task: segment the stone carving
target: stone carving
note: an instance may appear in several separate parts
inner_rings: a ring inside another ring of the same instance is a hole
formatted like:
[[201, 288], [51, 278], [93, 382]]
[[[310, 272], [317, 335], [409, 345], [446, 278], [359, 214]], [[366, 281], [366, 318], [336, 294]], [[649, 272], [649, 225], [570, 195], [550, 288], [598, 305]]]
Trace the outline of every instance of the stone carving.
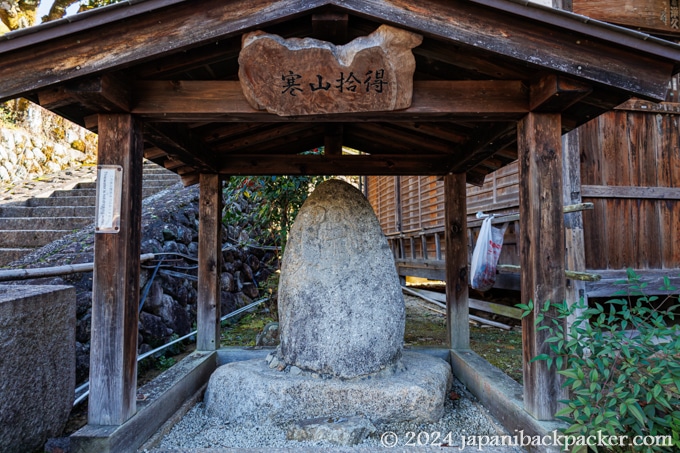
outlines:
[[280, 333], [281, 337], [280, 353], [283, 362], [301, 369], [335, 377], [351, 378], [376, 372], [395, 364], [400, 357], [403, 340], [405, 308], [401, 289], [392, 254], [371, 206], [359, 190], [341, 180], [329, 180], [319, 185], [302, 207], [291, 230], [282, 264], [279, 292]]
[[244, 35], [242, 48], [239, 58], [239, 77], [245, 97], [254, 108], [283, 116], [375, 111], [387, 111], [408, 108], [411, 103], [415, 60], [411, 50], [422, 42], [422, 36], [386, 25], [381, 26], [368, 36], [358, 38], [343, 46], [337, 46], [327, 42], [309, 38], [296, 38], [284, 39], [279, 36], [258, 31]]

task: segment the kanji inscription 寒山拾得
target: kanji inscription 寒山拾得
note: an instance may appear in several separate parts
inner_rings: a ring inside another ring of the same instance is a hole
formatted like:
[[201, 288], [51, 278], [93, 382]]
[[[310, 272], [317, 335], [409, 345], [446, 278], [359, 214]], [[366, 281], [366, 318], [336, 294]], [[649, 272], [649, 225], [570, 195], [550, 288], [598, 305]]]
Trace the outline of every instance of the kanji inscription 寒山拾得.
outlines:
[[370, 35], [358, 38], [343, 46], [336, 46], [327, 42], [309, 38], [301, 39], [296, 38], [286, 39], [259, 31], [246, 34], [243, 39], [243, 45], [239, 58], [239, 77], [245, 97], [254, 108], [284, 116], [394, 110], [408, 108], [411, 104], [415, 63], [411, 49], [423, 42], [420, 35], [383, 25]]

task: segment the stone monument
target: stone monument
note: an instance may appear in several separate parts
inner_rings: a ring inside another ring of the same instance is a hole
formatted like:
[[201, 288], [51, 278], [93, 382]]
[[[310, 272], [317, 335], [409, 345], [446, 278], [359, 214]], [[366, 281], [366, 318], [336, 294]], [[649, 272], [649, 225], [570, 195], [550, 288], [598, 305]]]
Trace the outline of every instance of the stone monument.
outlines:
[[390, 420], [431, 422], [440, 419], [451, 380], [450, 366], [442, 360], [424, 354], [402, 351], [405, 308], [393, 257], [371, 207], [360, 191], [343, 181], [329, 180], [319, 185], [303, 205], [291, 230], [282, 265], [279, 293], [280, 347], [265, 359], [229, 363], [218, 368], [210, 379], [205, 398], [207, 412], [228, 421], [269, 419], [277, 423], [292, 423], [320, 417], [343, 418], [362, 416], [374, 423]]

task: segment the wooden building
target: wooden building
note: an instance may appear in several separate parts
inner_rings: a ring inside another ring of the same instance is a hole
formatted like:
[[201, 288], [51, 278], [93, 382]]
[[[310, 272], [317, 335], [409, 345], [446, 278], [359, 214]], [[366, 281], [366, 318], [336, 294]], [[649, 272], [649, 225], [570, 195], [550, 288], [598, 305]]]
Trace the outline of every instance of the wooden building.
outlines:
[[[680, 78], [676, 75], [669, 83], [664, 101], [660, 103], [631, 99], [568, 133], [564, 138], [570, 145], [572, 167], [565, 165], [563, 194], [567, 203], [592, 203], [592, 208], [566, 217], [584, 227], [565, 247], [572, 256], [577, 256], [574, 270], [597, 275], [602, 279], [581, 284], [589, 297], [609, 297], [622, 288], [613, 282], [626, 278], [626, 268], [632, 268], [657, 290], [664, 276], [673, 278], [680, 275], [680, 230], [677, 226], [680, 215]], [[444, 280], [444, 184], [441, 178], [429, 176], [367, 177], [366, 192], [391, 243], [400, 275]], [[518, 220], [520, 184], [519, 163], [515, 161], [488, 174], [482, 184], [467, 184], [468, 233], [468, 249], [471, 256], [481, 224], [474, 215], [479, 212], [497, 215], [499, 223], [510, 220], [505, 236], [496, 288], [517, 290], [521, 288], [519, 274], [508, 266], [520, 265], [519, 224]], [[680, 32], [676, 26], [653, 20], [668, 13], [668, 2], [627, 2], [614, 8], [611, 2], [574, 1], [574, 10], [631, 27], [638, 27], [678, 39]], [[497, 152], [496, 157], [513, 156], [514, 149]]]
[[[524, 390], [511, 383], [495, 392], [505, 376], [469, 350], [468, 316], [466, 182], [481, 183], [487, 174], [519, 158], [520, 261], [524, 299], [561, 300], [565, 293], [565, 219], [562, 213], [562, 134], [634, 97], [657, 102], [664, 99], [669, 79], [680, 70], [680, 46], [562, 11], [511, 0], [421, 0], [145, 0], [121, 3], [0, 37], [0, 101], [22, 96], [99, 133], [100, 188], [98, 194], [102, 211], [117, 213], [96, 236], [92, 324], [89, 424], [72, 439], [74, 451], [132, 451], [193, 393], [199, 391], [216, 364], [219, 341], [219, 274], [221, 255], [221, 179], [233, 175], [284, 174], [411, 175], [443, 179], [443, 233], [450, 346], [446, 351], [454, 373], [513, 431], [540, 432], [540, 421], [554, 418], [560, 384], [553, 371], [529, 360], [544, 349], [542, 331], [535, 330], [535, 313], [525, 318], [523, 329]], [[413, 50], [416, 64], [412, 106], [398, 111], [280, 116], [253, 109], [246, 101], [237, 78], [242, 34], [259, 29], [286, 37], [314, 37], [339, 44], [370, 33], [383, 23], [423, 35], [423, 43]], [[201, 183], [198, 296], [198, 351], [182, 369], [193, 367], [178, 386], [152, 402], [136, 403], [136, 369], [142, 162], [144, 156], [180, 174], [186, 184]], [[524, 393], [524, 399], [502, 407], [494, 397]], [[363, 151], [361, 155], [343, 155], [342, 145]], [[323, 144], [324, 155], [299, 154]]]

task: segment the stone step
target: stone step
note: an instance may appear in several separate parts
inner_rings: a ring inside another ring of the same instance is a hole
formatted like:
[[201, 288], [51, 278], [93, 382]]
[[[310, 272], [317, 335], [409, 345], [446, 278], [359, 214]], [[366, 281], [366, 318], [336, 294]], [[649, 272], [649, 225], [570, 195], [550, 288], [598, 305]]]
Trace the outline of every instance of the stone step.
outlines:
[[[56, 217], [18, 217], [0, 218], [0, 230], [68, 230], [79, 229], [93, 222], [93, 217], [89, 216], [85, 217], [74, 217], [58, 216]], [[3, 243], [5, 239], [0, 239]]]
[[64, 190], [55, 190], [49, 197], [55, 197], [59, 198], [64, 197], [92, 197], [96, 196], [96, 189], [84, 188], [74, 188], [76, 189]]
[[85, 196], [83, 197], [56, 197], [36, 198], [32, 198], [26, 201], [26, 206], [32, 207], [43, 206], [96, 206], [96, 196]]
[[73, 232], [73, 230], [0, 230], [0, 235], [4, 244], [12, 244], [14, 248], [40, 247], [61, 238], [62, 237]]
[[94, 206], [38, 206], [34, 207], [22, 206], [0, 206], [0, 218], [19, 217], [56, 217], [60, 216], [73, 217], [84, 217], [88, 216], [93, 219], [96, 211]]
[[33, 248], [0, 248], [0, 266], [3, 266], [12, 262], [33, 251]]
[[[169, 175], [149, 175], [151, 176], [144, 175], [143, 184], [143, 188], [165, 188], [175, 184], [181, 180], [176, 174], [171, 174]], [[96, 180], [91, 182], [82, 182], [77, 184], [73, 189], [96, 189]]]

